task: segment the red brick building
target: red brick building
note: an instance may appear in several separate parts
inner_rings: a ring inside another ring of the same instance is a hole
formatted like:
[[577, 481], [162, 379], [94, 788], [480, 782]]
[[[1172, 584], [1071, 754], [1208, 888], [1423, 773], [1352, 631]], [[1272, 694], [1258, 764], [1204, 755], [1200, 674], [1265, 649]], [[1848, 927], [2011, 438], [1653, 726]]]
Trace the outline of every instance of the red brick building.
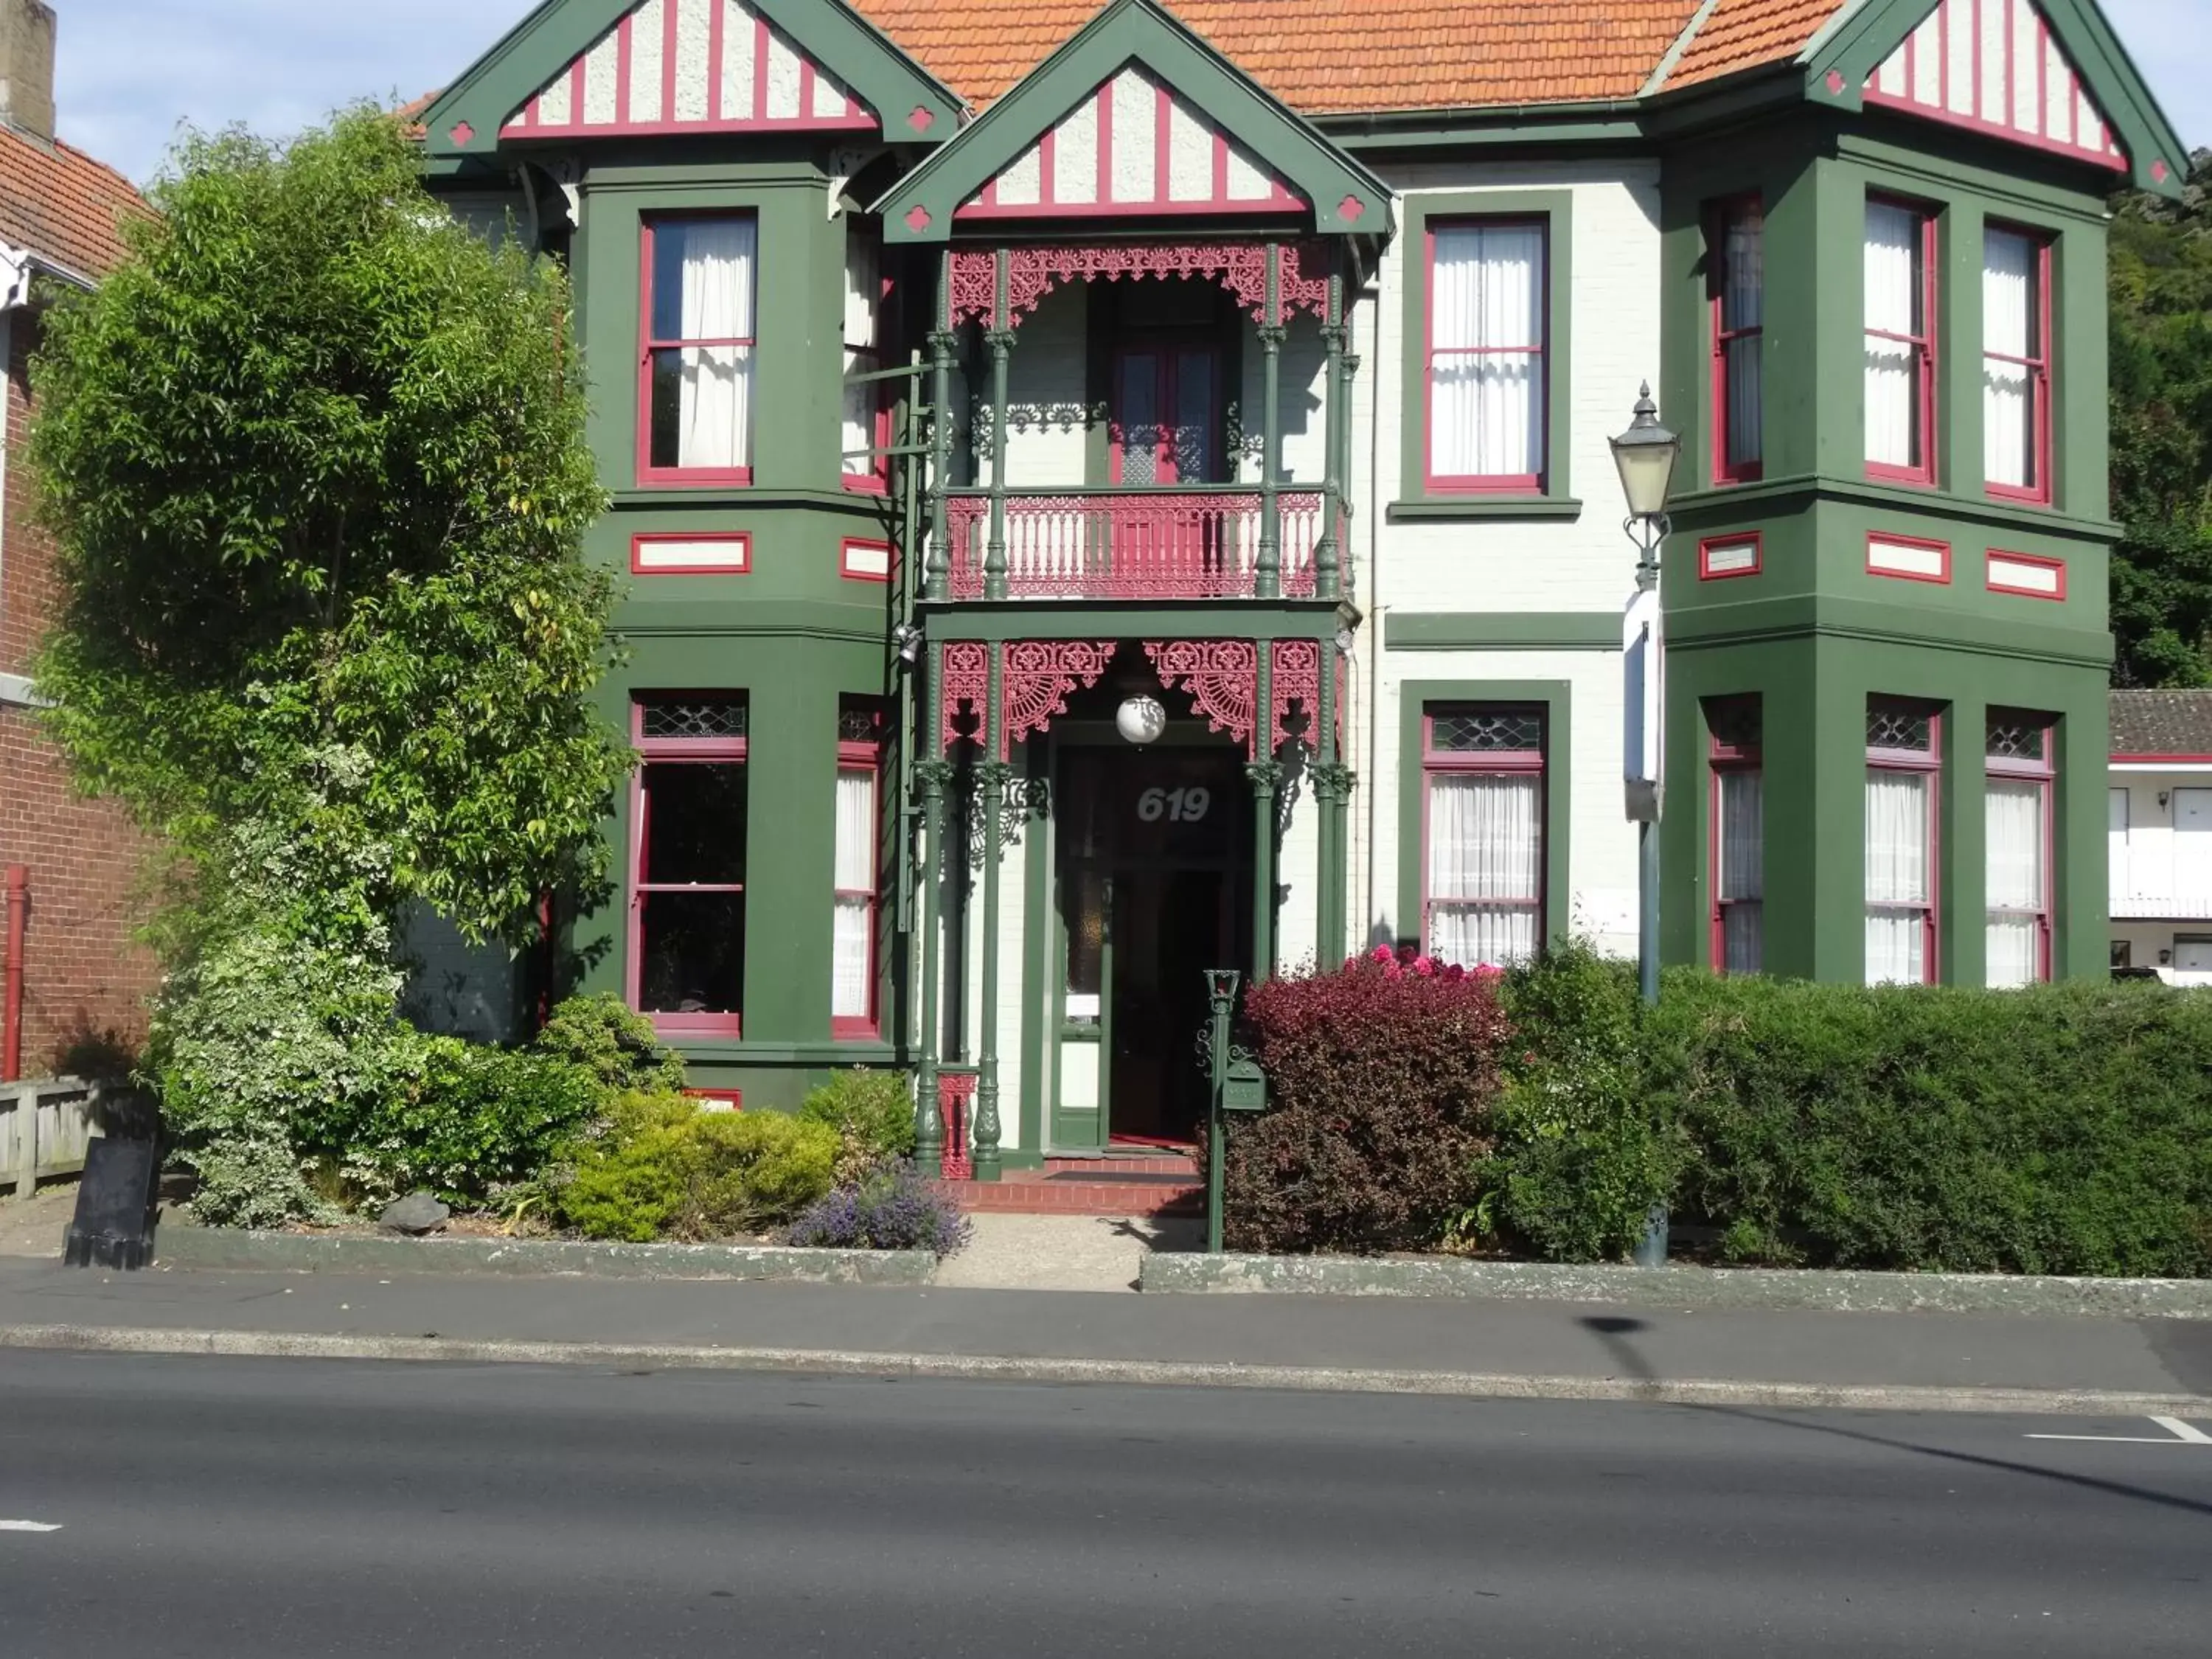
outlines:
[[60, 756], [38, 729], [29, 666], [59, 602], [53, 545], [34, 522], [33, 483], [23, 456], [31, 409], [27, 366], [40, 345], [41, 313], [59, 295], [91, 285], [123, 256], [118, 223], [148, 210], [124, 177], [54, 137], [52, 81], [54, 13], [39, 0], [0, 0], [0, 866], [4, 866], [9, 902], [0, 945], [6, 976], [0, 987], [0, 1078], [50, 1073], [83, 1041], [112, 1036], [134, 1044], [143, 1030], [145, 999], [157, 978], [154, 960], [131, 937], [143, 908], [136, 900], [143, 846], [115, 805], [72, 796]]

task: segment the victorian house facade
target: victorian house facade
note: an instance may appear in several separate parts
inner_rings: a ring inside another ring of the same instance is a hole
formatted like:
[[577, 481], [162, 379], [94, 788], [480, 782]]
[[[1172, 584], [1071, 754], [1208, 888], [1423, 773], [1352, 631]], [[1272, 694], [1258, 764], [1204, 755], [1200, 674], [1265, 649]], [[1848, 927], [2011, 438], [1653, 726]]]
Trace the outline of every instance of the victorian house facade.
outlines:
[[611, 904], [562, 918], [588, 983], [623, 991], [715, 1085], [778, 1105], [833, 1065], [913, 1068], [927, 1134], [965, 1117], [977, 1176], [1121, 1143], [1184, 1139], [1199, 1112], [1201, 969], [1265, 973], [1389, 942], [1468, 963], [1509, 960], [1572, 932], [1626, 953], [1637, 946], [1638, 834], [1624, 815], [1624, 614], [1636, 582], [1610, 450], [1646, 381], [1682, 444], [1666, 543], [1662, 948], [1667, 961], [1826, 978], [2003, 983], [2106, 969], [2104, 199], [2121, 182], [2172, 190], [2184, 154], [2091, 0], [1505, 0], [1390, 7], [1251, 0], [548, 0], [422, 111], [429, 173], [454, 208], [570, 262], [592, 397], [592, 435], [613, 501], [590, 550], [628, 575], [624, 661], [605, 696], [644, 759], [613, 829], [625, 879]]

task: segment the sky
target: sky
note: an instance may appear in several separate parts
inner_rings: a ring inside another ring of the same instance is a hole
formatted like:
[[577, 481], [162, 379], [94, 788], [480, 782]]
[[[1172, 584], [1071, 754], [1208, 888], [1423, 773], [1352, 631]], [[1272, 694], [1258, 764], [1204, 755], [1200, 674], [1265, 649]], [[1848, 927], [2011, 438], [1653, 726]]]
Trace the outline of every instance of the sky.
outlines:
[[[265, 135], [283, 136], [360, 97], [403, 100], [439, 86], [459, 73], [534, 5], [536, 0], [51, 0], [60, 16], [57, 93], [60, 135], [143, 183], [155, 173], [180, 120], [210, 129], [239, 121]], [[2104, 0], [2105, 10], [2185, 142], [2192, 147], [2212, 145], [2212, 26], [2207, 0]]]

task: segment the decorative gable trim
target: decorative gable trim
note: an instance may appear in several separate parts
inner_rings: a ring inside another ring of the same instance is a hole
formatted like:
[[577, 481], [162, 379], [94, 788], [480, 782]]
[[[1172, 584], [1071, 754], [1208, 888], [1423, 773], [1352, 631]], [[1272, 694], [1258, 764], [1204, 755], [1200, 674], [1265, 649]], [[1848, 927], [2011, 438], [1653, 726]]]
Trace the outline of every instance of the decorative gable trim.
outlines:
[[1245, 147], [1160, 81], [1133, 64], [1104, 82], [968, 201], [955, 216], [960, 221], [1048, 216], [1058, 218], [1150, 213], [1265, 214], [1300, 211], [1309, 204]]
[[1868, 102], [1888, 106], [2124, 172], [2136, 186], [2178, 198], [2186, 171], [2186, 151], [2093, 0], [1867, 0], [1815, 40], [1801, 59], [1808, 98], [1831, 107], [1856, 111]]
[[845, 85], [744, 0], [642, 0], [546, 83], [502, 128], [505, 138], [574, 137], [770, 129], [782, 131], [875, 131], [879, 122]]
[[[690, 131], [842, 130], [878, 125], [890, 142], [940, 143], [958, 130], [963, 101], [841, 0], [545, 0], [433, 102], [422, 116], [426, 154], [435, 163], [490, 156], [505, 143]], [[742, 35], [747, 19], [753, 19], [750, 53]], [[754, 73], [750, 91], [739, 70], [749, 64]], [[758, 46], [763, 23], [770, 39], [765, 55]]]
[[2128, 162], [2095, 101], [2080, 80], [2033, 0], [1943, 0], [1868, 79], [1865, 100], [2125, 170]]
[[[1390, 190], [1152, 0], [1115, 0], [995, 104], [878, 202], [888, 242], [943, 242], [958, 219], [1006, 217], [1150, 218], [1180, 211], [1312, 212], [1314, 228], [1323, 234], [1389, 235]], [[1120, 131], [1127, 117], [1152, 123], [1149, 135]], [[1076, 157], [1090, 156], [1090, 190], [1084, 191]], [[1053, 196], [1045, 198], [1048, 140]]]

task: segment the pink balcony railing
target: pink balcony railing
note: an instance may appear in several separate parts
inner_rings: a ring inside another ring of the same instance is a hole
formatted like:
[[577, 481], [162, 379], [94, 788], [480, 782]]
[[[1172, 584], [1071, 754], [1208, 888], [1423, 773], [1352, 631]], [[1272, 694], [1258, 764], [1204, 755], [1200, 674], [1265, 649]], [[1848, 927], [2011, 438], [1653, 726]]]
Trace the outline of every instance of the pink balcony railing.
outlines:
[[[1008, 593], [1015, 598], [1115, 599], [1247, 597], [1253, 594], [1261, 520], [1261, 495], [1252, 489], [1165, 489], [1008, 495], [1005, 508]], [[1280, 592], [1289, 597], [1310, 597], [1315, 592], [1315, 551], [1322, 522], [1321, 495], [1308, 489], [1279, 493]], [[962, 493], [946, 501], [951, 591], [956, 599], [981, 598], [991, 507], [988, 493]]]

